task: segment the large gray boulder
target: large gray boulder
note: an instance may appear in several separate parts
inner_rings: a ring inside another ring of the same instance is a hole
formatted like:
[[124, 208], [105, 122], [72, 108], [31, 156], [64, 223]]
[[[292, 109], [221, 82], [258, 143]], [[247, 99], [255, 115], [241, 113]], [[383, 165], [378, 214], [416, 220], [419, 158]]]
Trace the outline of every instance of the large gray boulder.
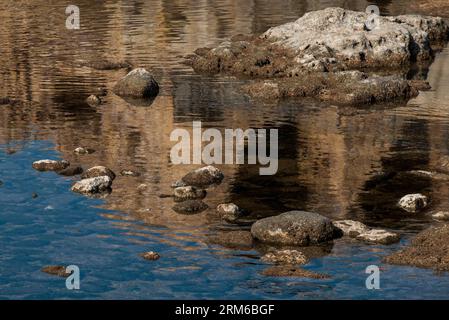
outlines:
[[123, 97], [140, 98], [151, 98], [157, 96], [159, 92], [159, 86], [157, 82], [154, 78], [148, 71], [143, 68], [137, 68], [128, 73], [128, 74], [117, 82], [113, 89], [113, 92], [118, 95]]
[[265, 218], [258, 221], [253, 224], [251, 230], [252, 236], [261, 242], [284, 245], [291, 245], [306, 246], [325, 242], [341, 236], [341, 231], [335, 227], [329, 219], [316, 213], [301, 211], [290, 211], [277, 216]]

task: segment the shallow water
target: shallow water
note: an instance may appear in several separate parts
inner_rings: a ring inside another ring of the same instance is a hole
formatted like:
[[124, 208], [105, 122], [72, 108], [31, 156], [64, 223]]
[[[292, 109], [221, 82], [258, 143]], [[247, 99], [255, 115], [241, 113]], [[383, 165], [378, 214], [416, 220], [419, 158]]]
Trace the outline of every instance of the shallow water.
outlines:
[[[449, 276], [421, 269], [383, 265], [380, 258], [409, 242], [414, 234], [434, 223], [430, 217], [431, 212], [449, 209], [447, 183], [402, 175], [380, 180], [379, 173], [435, 168], [441, 159], [449, 156], [449, 49], [439, 54], [428, 75], [433, 91], [422, 93], [406, 105], [375, 107], [342, 108], [309, 101], [288, 101], [272, 104], [256, 104], [238, 92], [239, 81], [228, 77], [210, 77], [195, 75], [190, 68], [182, 64], [182, 57], [203, 46], [212, 46], [237, 33], [259, 33], [271, 26], [296, 19], [305, 12], [333, 5], [362, 10], [370, 3], [377, 3], [385, 14], [415, 13], [408, 1], [241, 1], [218, 0], [214, 1], [110, 1], [101, 4], [90, 1], [77, 1], [81, 11], [81, 30], [65, 30], [65, 5], [54, 1], [1, 2], [7, 9], [0, 11], [0, 95], [26, 101], [24, 105], [0, 106], [0, 236], [0, 298], [48, 299], [53, 298], [104, 298], [108, 299], [165, 298], [331, 299], [342, 298], [383, 299], [446, 298], [449, 291]], [[310, 262], [305, 269], [330, 275], [331, 279], [321, 280], [265, 277], [259, 273], [268, 266], [259, 260], [260, 248], [228, 248], [211, 243], [210, 237], [234, 229], [248, 230], [248, 226], [234, 227], [220, 222], [213, 209], [194, 216], [179, 215], [172, 210], [173, 199], [159, 197], [172, 192], [170, 185], [196, 166], [173, 166], [169, 159], [171, 131], [176, 128], [190, 128], [199, 119], [204, 127], [227, 128], [277, 128], [279, 132], [279, 172], [273, 177], [259, 177], [258, 166], [219, 165], [226, 177], [221, 185], [210, 191], [206, 201], [210, 209], [225, 201], [232, 201], [251, 212], [252, 219], [295, 209], [315, 211], [332, 218], [351, 218], [401, 233], [402, 243], [390, 246], [373, 246], [342, 239], [335, 242], [331, 252]], [[100, 107], [89, 107], [83, 100], [98, 88], [110, 89], [126, 71], [98, 71], [82, 66], [82, 62], [100, 60], [126, 60], [152, 71], [163, 89], [150, 107], [133, 106], [111, 94]], [[81, 197], [68, 190], [75, 179], [35, 171], [30, 167], [33, 161], [46, 158], [63, 158], [84, 166], [105, 165], [118, 172], [125, 168], [140, 171], [141, 177], [117, 177], [112, 194], [104, 200]], [[432, 208], [417, 216], [405, 216], [393, 206], [399, 197], [410, 192], [423, 192], [432, 197]], [[64, 279], [47, 275], [39, 271], [43, 266], [77, 264], [81, 270], [81, 291], [67, 291]], [[381, 266], [381, 290], [367, 290], [365, 268], [372, 263]], [[150, 250], [158, 251], [163, 258], [155, 262], [144, 261], [137, 254]], [[88, 146], [97, 150], [93, 155], [77, 156], [71, 152], [78, 146]], [[143, 193], [136, 189], [142, 182], [149, 186]]]

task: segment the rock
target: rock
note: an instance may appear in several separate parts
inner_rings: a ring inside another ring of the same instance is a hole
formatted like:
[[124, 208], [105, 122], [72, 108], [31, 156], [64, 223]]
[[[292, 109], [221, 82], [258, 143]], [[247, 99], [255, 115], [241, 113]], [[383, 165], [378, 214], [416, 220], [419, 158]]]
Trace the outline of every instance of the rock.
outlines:
[[449, 212], [445, 211], [440, 211], [432, 215], [433, 218], [437, 220], [445, 221], [449, 221]]
[[327, 279], [331, 277], [328, 275], [312, 272], [304, 269], [291, 266], [273, 266], [262, 271], [261, 274], [265, 276], [278, 277], [296, 277], [301, 278], [322, 279]]
[[428, 268], [440, 271], [449, 271], [449, 225], [446, 224], [438, 227], [432, 227], [421, 232], [412, 240], [410, 245], [388, 256], [383, 261], [390, 264], [413, 266], [423, 268]]
[[141, 192], [146, 190], [148, 187], [148, 185], [146, 184], [141, 184], [137, 187], [138, 191], [142, 191]]
[[83, 179], [92, 178], [94, 177], [107, 176], [112, 180], [114, 180], [116, 176], [114, 172], [110, 169], [106, 167], [102, 166], [97, 166], [90, 168], [84, 172], [84, 174], [80, 177]]
[[171, 188], [173, 188], [184, 187], [188, 185], [181, 180], [178, 180], [171, 184]]
[[148, 251], [150, 252], [146, 252], [139, 255], [146, 260], [154, 261], [159, 259], [160, 257], [160, 255], [158, 253], [153, 251]]
[[41, 271], [45, 273], [62, 277], [68, 277], [72, 274], [68, 272], [66, 272], [66, 267], [64, 266], [46, 266], [42, 268]]
[[296, 250], [278, 250], [280, 251], [275, 251], [267, 253], [261, 258], [262, 261], [267, 262], [278, 264], [299, 265], [305, 265], [308, 261], [307, 257], [301, 252]]
[[[407, 68], [411, 67], [415, 62], [427, 66], [431, 63], [434, 51], [447, 41], [449, 33], [449, 26], [442, 18], [426, 17], [413, 15], [390, 17], [379, 16], [379, 28], [371, 31], [365, 26], [369, 16], [366, 12], [356, 12], [339, 8], [328, 8], [323, 10], [309, 12], [296, 21], [271, 28], [259, 37], [237, 37], [222, 43], [216, 48], [203, 48], [186, 58], [195, 71], [211, 74], [224, 73], [247, 78], [263, 79], [244, 86], [243, 90], [255, 98], [274, 99], [289, 97], [316, 97], [322, 100], [342, 104], [367, 104], [399, 100], [407, 100], [417, 95], [420, 90], [429, 90], [429, 85], [423, 80], [406, 80]], [[386, 70], [381, 75], [375, 73], [379, 69]], [[363, 69], [367, 72], [356, 71]]]
[[224, 177], [223, 173], [217, 168], [213, 166], [205, 166], [207, 167], [200, 168], [189, 173], [182, 178], [182, 182], [189, 186], [204, 187], [212, 185], [221, 183]]
[[400, 241], [400, 237], [398, 234], [386, 231], [387, 230], [377, 229], [372, 229], [370, 230], [360, 234], [355, 238], [358, 240], [365, 241], [365, 242], [381, 244], [386, 245], [395, 243]]
[[242, 215], [242, 211], [238, 206], [233, 203], [227, 203], [225, 204], [221, 204], [217, 206], [217, 211], [221, 219], [222, 219], [228, 222], [234, 222], [239, 219]]
[[71, 166], [63, 170], [59, 171], [58, 172], [59, 175], [68, 176], [73, 176], [78, 175], [83, 173], [83, 168], [79, 166]]
[[341, 236], [340, 230], [335, 227], [329, 219], [316, 213], [301, 211], [290, 211], [277, 216], [261, 219], [253, 224], [251, 230], [252, 236], [262, 242], [284, 245], [291, 245], [306, 246], [325, 242]]
[[140, 176], [140, 173], [130, 170], [123, 170], [119, 173], [123, 176], [137, 177]]
[[33, 162], [32, 166], [35, 170], [42, 171], [60, 171], [70, 166], [70, 162], [69, 162], [65, 160], [49, 160], [45, 159], [47, 160], [41, 160]]
[[75, 154], [85, 155], [86, 154], [91, 154], [95, 152], [95, 150], [90, 148], [84, 147], [77, 147], [74, 151]]
[[77, 182], [72, 186], [71, 190], [78, 193], [85, 194], [93, 194], [100, 193], [108, 191], [111, 187], [112, 183], [112, 179], [108, 176], [97, 176], [99, 177], [87, 178]]
[[253, 245], [253, 237], [249, 231], [239, 230], [234, 231], [228, 231], [220, 232], [216, 234], [209, 237], [209, 242], [213, 244], [217, 244], [228, 248], [242, 250], [251, 250]]
[[174, 200], [177, 202], [181, 202], [187, 200], [203, 199], [205, 198], [207, 193], [204, 189], [200, 189], [192, 186], [188, 186], [184, 187], [179, 187], [175, 189], [174, 190]]
[[4, 185], [3, 181], [0, 180], [0, 187]]
[[400, 207], [404, 210], [410, 213], [415, 213], [420, 211], [425, 208], [428, 204], [428, 198], [425, 196], [421, 194], [417, 193], [418, 194], [409, 194], [403, 197], [399, 200], [398, 205]]
[[100, 97], [99, 97], [95, 95], [90, 95], [86, 100], [87, 104], [91, 105], [89, 106], [93, 106], [100, 105], [101, 103], [101, 101]]
[[184, 214], [188, 215], [200, 213], [209, 208], [208, 207], [203, 201], [199, 200], [186, 200], [186, 201], [175, 204], [175, 205], [172, 209], [176, 212], [180, 214]]
[[357, 237], [357, 236], [370, 230], [370, 228], [360, 222], [351, 220], [341, 220], [339, 221], [333, 221], [334, 226], [342, 230], [343, 234], [347, 236], [353, 237]]
[[38, 198], [38, 194], [34, 192], [32, 194], [32, 198], [34, 199]]
[[124, 77], [117, 82], [113, 89], [114, 93], [120, 96], [126, 97], [143, 98], [148, 98], [157, 96], [159, 92], [159, 85], [150, 73], [146, 70], [142, 68], [138, 68], [133, 70]]

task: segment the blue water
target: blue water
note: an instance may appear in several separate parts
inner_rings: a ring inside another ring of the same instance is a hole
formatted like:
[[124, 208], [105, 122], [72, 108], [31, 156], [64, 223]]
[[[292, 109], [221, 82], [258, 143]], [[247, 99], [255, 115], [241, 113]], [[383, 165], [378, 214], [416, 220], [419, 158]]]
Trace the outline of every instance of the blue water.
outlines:
[[[0, 189], [0, 299], [7, 299], [181, 299], [316, 299], [379, 299], [448, 298], [449, 276], [435, 275], [432, 271], [413, 268], [382, 265], [381, 257], [399, 246], [368, 246], [346, 240], [337, 240], [331, 254], [326, 257], [312, 260], [305, 269], [330, 275], [331, 279], [320, 280], [266, 277], [259, 274], [266, 266], [257, 259], [259, 254], [255, 251], [236, 251], [192, 241], [170, 245], [156, 240], [165, 232], [164, 228], [145, 225], [135, 221], [126, 226], [116, 224], [121, 221], [103, 217], [102, 214], [122, 214], [102, 209], [103, 201], [84, 197], [70, 192], [72, 179], [59, 176], [54, 173], [41, 173], [32, 169], [30, 159], [61, 158], [50, 141], [30, 141], [20, 143], [21, 150], [11, 155], [5, 153], [6, 146], [0, 146], [0, 178], [4, 183]], [[39, 270], [46, 265], [65, 265], [75, 264], [81, 269], [80, 290], [67, 290], [64, 279], [43, 273]], [[379, 265], [381, 269], [381, 290], [367, 290], [365, 286], [365, 268], [372, 264]], [[138, 254], [148, 250], [161, 252], [162, 258], [153, 262], [141, 259]], [[126, 232], [139, 229], [140, 236], [132, 236]], [[32, 198], [33, 191], [38, 194], [38, 198]]]

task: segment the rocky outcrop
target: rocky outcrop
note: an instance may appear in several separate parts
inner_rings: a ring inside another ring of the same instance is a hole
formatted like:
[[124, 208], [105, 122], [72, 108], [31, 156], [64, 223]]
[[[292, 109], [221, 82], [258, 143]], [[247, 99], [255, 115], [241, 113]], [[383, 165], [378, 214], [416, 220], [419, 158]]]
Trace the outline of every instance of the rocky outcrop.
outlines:
[[84, 174], [80, 177], [83, 179], [93, 178], [95, 177], [108, 176], [111, 180], [111, 181], [115, 179], [116, 177], [115, 173], [110, 169], [106, 167], [102, 166], [96, 166], [91, 168], [90, 168], [84, 172]]
[[[203, 48], [196, 50], [195, 54], [188, 57], [188, 62], [198, 73], [222, 73], [251, 78], [266, 79], [253, 82], [244, 87], [244, 91], [255, 97], [266, 99], [309, 96], [336, 103], [346, 104], [375, 103], [401, 99], [405, 100], [417, 95], [419, 90], [428, 89], [428, 84], [422, 81], [408, 81], [405, 76], [408, 68], [416, 62], [426, 66], [432, 61], [434, 50], [447, 41], [449, 34], [449, 28], [446, 22], [440, 18], [411, 15], [391, 17], [378, 17], [379, 25], [375, 28], [367, 27], [368, 14], [364, 12], [356, 12], [339, 8], [329, 8], [319, 11], [308, 12], [296, 21], [272, 28], [258, 37], [237, 36], [213, 49]], [[367, 70], [362, 72], [355, 70]]]
[[301, 211], [290, 211], [277, 216], [261, 219], [253, 224], [251, 230], [253, 237], [262, 242], [283, 245], [289, 245], [306, 246], [320, 243], [332, 240], [342, 235], [340, 230], [336, 228], [329, 219], [316, 213]]
[[112, 179], [108, 176], [97, 176], [99, 177], [87, 178], [77, 182], [72, 186], [71, 191], [86, 195], [96, 194], [106, 192], [110, 190], [112, 183]]
[[128, 74], [117, 82], [113, 89], [113, 91], [116, 95], [124, 97], [141, 98], [149, 98], [157, 96], [159, 92], [159, 86], [157, 82], [151, 74], [146, 70], [142, 68], [137, 68], [128, 73]]
[[224, 176], [222, 172], [217, 168], [213, 166], [205, 166], [207, 167], [200, 168], [191, 172], [184, 176], [181, 180], [184, 184], [188, 186], [203, 187], [207, 187], [214, 184], [219, 184], [223, 180]]
[[424, 195], [418, 193], [416, 194], [410, 194], [406, 195], [399, 200], [398, 205], [400, 207], [404, 210], [410, 213], [416, 213], [427, 207], [428, 203], [428, 198]]
[[174, 189], [174, 201], [176, 202], [180, 202], [188, 200], [204, 199], [205, 198], [207, 193], [206, 190], [197, 188], [192, 186], [187, 186], [185, 187], [179, 187]]
[[46, 160], [41, 160], [33, 162], [32, 166], [35, 170], [42, 171], [60, 171], [65, 169], [70, 166], [70, 162], [65, 160], [52, 160], [44, 159]]
[[386, 263], [398, 265], [405, 265], [444, 271], [449, 271], [449, 225], [446, 224], [439, 227], [432, 227], [421, 232], [412, 240], [410, 245], [399, 251], [387, 256], [384, 260]]

